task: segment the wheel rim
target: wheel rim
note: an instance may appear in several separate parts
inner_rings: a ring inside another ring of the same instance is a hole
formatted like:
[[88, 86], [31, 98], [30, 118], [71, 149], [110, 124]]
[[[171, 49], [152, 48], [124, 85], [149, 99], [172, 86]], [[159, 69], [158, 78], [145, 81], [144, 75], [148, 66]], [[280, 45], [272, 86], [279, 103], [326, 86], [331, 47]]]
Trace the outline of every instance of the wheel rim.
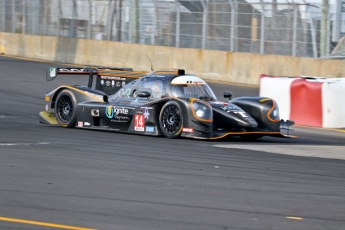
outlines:
[[61, 96], [58, 102], [57, 108], [58, 112], [58, 115], [60, 119], [63, 123], [68, 123], [72, 118], [74, 110], [72, 101], [70, 97], [66, 95], [62, 95], [64, 96]]
[[181, 115], [179, 110], [177, 106], [173, 105], [170, 105], [164, 109], [161, 120], [162, 122], [164, 131], [169, 134], [173, 134], [177, 132], [180, 128], [181, 124]]

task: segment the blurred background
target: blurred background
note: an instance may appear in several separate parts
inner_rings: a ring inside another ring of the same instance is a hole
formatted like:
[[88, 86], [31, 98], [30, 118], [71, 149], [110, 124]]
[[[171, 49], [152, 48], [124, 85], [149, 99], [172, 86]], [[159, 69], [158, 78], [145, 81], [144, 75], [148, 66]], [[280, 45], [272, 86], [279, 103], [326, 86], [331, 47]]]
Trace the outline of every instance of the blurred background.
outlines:
[[239, 52], [320, 58], [345, 58], [345, 43], [344, 39], [345, 31], [345, 0], [273, 0], [269, 1], [259, 0], [108, 0], [0, 0], [0, 31], [4, 32], [39, 35], [70, 37], [164, 46]]

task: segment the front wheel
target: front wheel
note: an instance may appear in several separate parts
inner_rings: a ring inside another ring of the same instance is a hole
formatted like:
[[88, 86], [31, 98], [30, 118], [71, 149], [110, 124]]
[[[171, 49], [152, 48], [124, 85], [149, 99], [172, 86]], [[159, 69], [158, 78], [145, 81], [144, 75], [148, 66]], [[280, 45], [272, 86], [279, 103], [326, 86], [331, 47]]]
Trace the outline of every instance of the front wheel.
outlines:
[[64, 90], [59, 93], [55, 102], [55, 115], [58, 122], [60, 126], [65, 127], [73, 127], [75, 124], [77, 113], [76, 99], [75, 98], [73, 94], [73, 93], [68, 90]]
[[176, 138], [180, 137], [182, 131], [183, 121], [183, 116], [181, 108], [178, 103], [174, 101], [170, 101], [165, 104], [162, 108], [159, 117], [159, 125], [162, 132], [166, 137], [171, 138]]

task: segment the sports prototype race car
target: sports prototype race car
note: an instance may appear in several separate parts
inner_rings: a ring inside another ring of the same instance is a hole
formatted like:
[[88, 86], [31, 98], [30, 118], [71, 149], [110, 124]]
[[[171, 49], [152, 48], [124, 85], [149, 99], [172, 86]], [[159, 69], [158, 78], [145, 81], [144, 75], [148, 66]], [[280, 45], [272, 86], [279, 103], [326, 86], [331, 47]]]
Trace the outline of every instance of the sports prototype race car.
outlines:
[[[182, 69], [164, 69], [148, 73], [142, 72], [135, 72], [129, 68], [58, 68], [54, 67], [46, 69], [46, 79], [51, 82], [58, 74], [79, 75], [89, 75], [89, 86], [71, 85], [63, 85], [45, 94], [46, 106], [44, 111], [40, 112], [40, 123], [85, 129], [105, 130], [119, 132], [159, 136], [163, 135], [169, 138], [187, 137], [198, 139], [219, 139], [231, 135], [240, 136], [245, 139], [253, 140], [264, 136], [285, 137], [294, 137], [289, 134], [290, 128], [295, 122], [280, 120], [278, 105], [273, 99], [261, 97], [241, 97], [232, 99], [232, 94], [224, 91], [224, 96], [229, 102], [218, 101], [214, 93], [204, 80], [194, 75], [188, 74]], [[282, 128], [287, 131], [286, 135], [281, 133]], [[97, 84], [93, 87], [94, 76]]]

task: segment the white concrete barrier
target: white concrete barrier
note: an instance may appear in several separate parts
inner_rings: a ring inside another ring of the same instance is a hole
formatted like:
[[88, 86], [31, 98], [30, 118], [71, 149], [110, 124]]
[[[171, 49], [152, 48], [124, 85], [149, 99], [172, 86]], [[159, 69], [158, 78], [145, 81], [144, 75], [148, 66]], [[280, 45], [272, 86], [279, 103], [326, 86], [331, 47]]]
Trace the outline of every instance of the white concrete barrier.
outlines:
[[280, 115], [282, 119], [287, 119], [294, 120], [299, 125], [319, 127], [330, 128], [345, 128], [345, 78], [319, 78], [302, 76], [290, 77], [279, 77], [264, 75], [260, 75], [260, 96], [273, 98], [277, 101], [280, 111]]

